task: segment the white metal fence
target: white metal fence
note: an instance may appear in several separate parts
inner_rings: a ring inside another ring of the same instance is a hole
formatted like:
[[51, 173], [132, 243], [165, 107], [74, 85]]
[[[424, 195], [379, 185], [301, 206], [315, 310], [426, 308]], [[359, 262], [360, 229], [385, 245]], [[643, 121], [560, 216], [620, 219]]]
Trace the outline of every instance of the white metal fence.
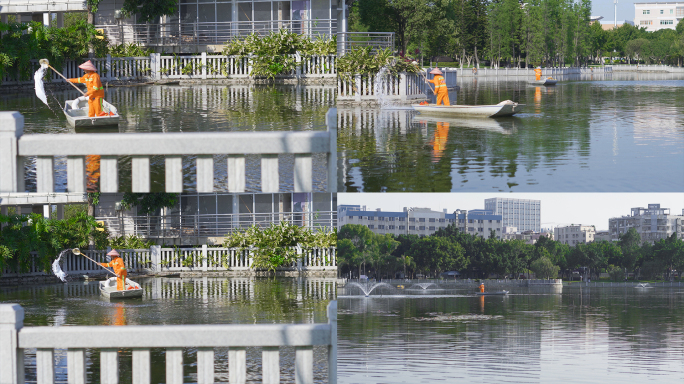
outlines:
[[282, 29], [295, 33], [315, 38], [329, 38], [337, 33], [337, 19], [317, 19], [313, 20], [279, 21], [247, 21], [176, 23], [150, 24], [97, 25], [96, 28], [103, 30], [110, 43], [115, 44], [127, 43], [152, 47], [156, 46], [167, 47], [172, 46], [176, 47], [206, 45], [221, 45], [234, 39], [242, 39], [253, 33], [260, 36], [264, 36]]
[[[474, 70], [471, 68], [453, 68], [458, 71], [458, 76], [465, 77], [497, 76], [505, 77], [506, 76], [526, 76], [531, 77], [535, 76], [534, 69], [530, 68], [481, 68], [478, 70]], [[605, 67], [582, 67], [546, 68], [542, 68], [542, 77], [552, 76], [569, 75], [596, 74], [608, 74], [613, 72], [612, 67], [607, 66]]]
[[339, 77], [337, 82], [338, 92], [337, 101], [342, 103], [349, 102], [379, 102], [380, 98], [387, 100], [403, 102], [407, 102], [414, 100], [424, 99], [428, 86], [423, 77], [419, 74], [405, 73], [401, 73], [397, 75], [388, 74], [383, 81], [378, 82], [382, 85], [376, 87], [377, 75], [353, 75], [350, 80]]
[[86, 384], [86, 368], [89, 364], [85, 348], [100, 349], [100, 379], [102, 384], [114, 384], [119, 382], [119, 353], [121, 348], [132, 349], [132, 368], [133, 384], [150, 384], [151, 374], [150, 348], [165, 348], [166, 383], [179, 384], [183, 382], [183, 352], [185, 348], [197, 348], [197, 369], [198, 383], [215, 383], [214, 358], [214, 348], [228, 348], [229, 383], [246, 383], [246, 347], [258, 347], [262, 349], [262, 375], [264, 384], [275, 384], [280, 382], [279, 346], [295, 347], [294, 375], [297, 383], [308, 384], [313, 383], [313, 346], [327, 346], [328, 383], [337, 383], [337, 301], [331, 301], [327, 307], [328, 323], [310, 324], [240, 324], [205, 325], [160, 325], [111, 327], [107, 326], [23, 327], [24, 311], [19, 304], [0, 304], [0, 384], [21, 384], [25, 382], [24, 349], [36, 349], [37, 384], [55, 383], [55, 349], [66, 349], [68, 383]]
[[[129, 272], [140, 273], [195, 271], [201, 272], [212, 271], [226, 271], [251, 270], [253, 264], [252, 251], [248, 249], [243, 251], [233, 248], [212, 248], [205, 245], [195, 248], [163, 248], [159, 246], [153, 246], [148, 249], [132, 249], [118, 250]], [[297, 249], [298, 255], [297, 262], [279, 268], [285, 271], [315, 271], [336, 270], [336, 247], [326, 248]], [[61, 264], [62, 270], [69, 275], [98, 274], [104, 272], [103, 269], [84, 257], [75, 255], [69, 252], [62, 257]], [[9, 267], [5, 267], [0, 272], [2, 277], [16, 277], [47, 276], [52, 275], [52, 271], [45, 271], [42, 266], [36, 263], [37, 253], [33, 253], [33, 259], [28, 272], [19, 272]], [[105, 263], [107, 250], [82, 250], [84, 254], [97, 262]]]
[[319, 211], [315, 212], [285, 212], [263, 213], [223, 214], [193, 214], [133, 216], [119, 216], [95, 217], [99, 221], [103, 221], [111, 236], [135, 235], [150, 238], [216, 237], [220, 237], [232, 232], [245, 230], [253, 225], [264, 228], [270, 227], [272, 223], [285, 222], [314, 230], [320, 228], [331, 229], [336, 227], [337, 211]]
[[[156, 53], [141, 57], [112, 57], [108, 55], [103, 58], [96, 58], [90, 59], [96, 67], [103, 82], [116, 81], [148, 81], [168, 79], [248, 79], [252, 70], [252, 58], [248, 56], [244, 57], [217, 55], [208, 55], [204, 52], [198, 55], [169, 56]], [[298, 64], [296, 71], [276, 76], [282, 78], [336, 78], [336, 55], [304, 57], [295, 56]], [[69, 60], [64, 63], [61, 73], [67, 78], [75, 78], [80, 77], [85, 73], [77, 67], [82, 64], [83, 60]], [[7, 85], [33, 84], [33, 80], [20, 80], [17, 74], [6, 73], [1, 79], [0, 84]], [[64, 81], [53, 71], [46, 71], [47, 81], [58, 82]], [[40, 66], [37, 60], [32, 60], [29, 73], [34, 73]]]
[[676, 67], [665, 65], [651, 65], [622, 64], [618, 65], [605, 66], [610, 69], [614, 72], [656, 72], [679, 73], [684, 73], [684, 67]]
[[67, 183], [69, 192], [86, 192], [85, 155], [101, 155], [100, 193], [115, 193], [119, 191], [118, 167], [118, 156], [132, 155], [132, 192], [150, 193], [150, 155], [165, 155], [165, 192], [181, 193], [183, 189], [183, 155], [196, 155], [196, 184], [198, 193], [214, 192], [214, 178], [213, 155], [228, 155], [228, 192], [245, 192], [245, 155], [261, 155], [261, 186], [264, 193], [279, 192], [279, 167], [278, 154], [294, 154], [294, 192], [313, 192], [313, 174], [312, 153], [327, 153], [327, 192], [337, 192], [337, 122], [336, 109], [331, 107], [326, 116], [327, 131], [293, 132], [198, 132], [176, 133], [104, 133], [71, 135], [67, 134], [41, 134], [23, 135], [23, 116], [17, 112], [0, 112], [0, 192], [24, 192], [24, 157], [36, 156], [36, 179], [38, 193], [49, 193], [54, 191], [54, 156], [67, 156]]
[[394, 32], [337, 32], [338, 55], [342, 55], [357, 47], [371, 47], [373, 51], [388, 48], [394, 50]]

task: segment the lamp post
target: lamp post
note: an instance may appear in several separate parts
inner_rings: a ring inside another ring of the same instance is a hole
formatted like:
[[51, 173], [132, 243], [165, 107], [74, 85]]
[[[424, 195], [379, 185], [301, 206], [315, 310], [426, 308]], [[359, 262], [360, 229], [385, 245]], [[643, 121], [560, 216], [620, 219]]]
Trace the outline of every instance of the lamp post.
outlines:
[[617, 29], [617, 22], [616, 13], [616, 9], [618, 2], [618, 0], [613, 0], [614, 4], [614, 29]]

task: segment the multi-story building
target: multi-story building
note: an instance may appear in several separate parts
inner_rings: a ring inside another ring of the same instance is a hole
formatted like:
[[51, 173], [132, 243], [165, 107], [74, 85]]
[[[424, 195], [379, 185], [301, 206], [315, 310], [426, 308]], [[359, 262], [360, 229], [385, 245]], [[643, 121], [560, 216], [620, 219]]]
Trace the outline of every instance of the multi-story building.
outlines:
[[649, 204], [647, 208], [639, 207], [631, 209], [631, 215], [614, 218], [609, 218], [609, 228], [612, 241], [619, 241], [619, 236], [625, 233], [631, 228], [635, 228], [640, 235], [642, 242], [655, 242], [668, 237], [676, 232], [678, 238], [682, 238], [684, 222], [684, 209], [681, 215], [670, 215], [670, 208], [661, 208], [659, 204]]
[[610, 231], [597, 231], [594, 236], [594, 241], [598, 242], [599, 241], [612, 241], [611, 234], [610, 236]]
[[684, 18], [684, 2], [650, 2], [648, 3], [634, 3], [635, 11], [635, 15], [634, 22], [636, 27], [644, 28], [651, 33], [663, 29], [675, 29], [678, 22]]
[[[554, 236], [553, 232], [542, 231], [542, 232], [525, 231], [521, 232], [517, 232], [514, 227], [504, 228], [503, 240], [521, 240], [528, 244], [533, 245], [543, 236], [553, 240]], [[508, 229], [513, 229], [513, 231], [506, 231]]]
[[475, 234], [484, 237], [488, 237], [493, 229], [499, 239], [502, 235], [502, 221], [500, 215], [494, 215], [491, 211], [483, 210], [457, 210], [449, 214], [445, 208], [442, 212], [432, 210], [428, 208], [404, 208], [402, 212], [385, 212], [380, 210], [368, 211], [365, 206], [353, 205], [339, 205], [338, 210], [338, 228], [346, 224], [356, 224], [365, 225], [375, 233], [382, 234], [390, 233], [395, 235], [406, 234], [414, 234], [422, 236], [429, 236], [439, 229], [455, 223], [461, 231], [471, 234]]
[[541, 201], [537, 200], [506, 198], [498, 198], [485, 199], [485, 210], [492, 211], [493, 214], [502, 216], [503, 224], [504, 227], [516, 227], [518, 231], [522, 232], [526, 231], [541, 232], [541, 220], [540, 209]]
[[572, 246], [589, 243], [594, 241], [596, 231], [594, 226], [578, 225], [572, 225], [561, 227], [556, 227], [554, 230], [554, 236], [555, 240], [567, 245]]

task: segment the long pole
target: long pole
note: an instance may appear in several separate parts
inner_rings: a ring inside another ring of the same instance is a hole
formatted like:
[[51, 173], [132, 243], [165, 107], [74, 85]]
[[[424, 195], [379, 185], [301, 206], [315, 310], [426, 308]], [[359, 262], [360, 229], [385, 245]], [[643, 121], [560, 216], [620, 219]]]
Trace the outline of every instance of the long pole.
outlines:
[[91, 258], [82, 253], [78, 253], [82, 256], [92, 261], [102, 268], [106, 270], [108, 272], [118, 277], [119, 276], [115, 273], [111, 271], [97, 262]]
[[619, 0], [614, 0], [614, 29], [617, 29], [617, 25], [616, 10], [617, 5], [618, 1]]
[[79, 88], [72, 83], [64, 76], [50, 65], [46, 65], [65, 80], [65, 81], [71, 85], [77, 90], [84, 96], [86, 96], [86, 94]]

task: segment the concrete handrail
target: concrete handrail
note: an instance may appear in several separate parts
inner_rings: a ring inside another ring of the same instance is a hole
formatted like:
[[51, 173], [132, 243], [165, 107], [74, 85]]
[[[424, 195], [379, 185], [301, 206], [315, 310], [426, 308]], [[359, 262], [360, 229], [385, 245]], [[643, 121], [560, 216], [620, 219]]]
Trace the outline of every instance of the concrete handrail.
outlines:
[[100, 192], [118, 193], [118, 156], [132, 155], [132, 192], [150, 193], [150, 155], [166, 155], [166, 192], [183, 192], [183, 169], [181, 155], [197, 155], [197, 192], [214, 192], [213, 155], [228, 155], [228, 191], [233, 192], [245, 192], [245, 155], [261, 154], [261, 178], [262, 192], [279, 192], [278, 154], [295, 154], [294, 175], [294, 192], [313, 192], [312, 153], [326, 153], [328, 162], [327, 192], [337, 192], [336, 156], [337, 152], [337, 127], [336, 108], [331, 108], [326, 115], [327, 132], [212, 132], [156, 133], [82, 134], [75, 135], [63, 134], [23, 134], [24, 118], [19, 112], [0, 112], [0, 192], [23, 192], [24, 174], [23, 157], [37, 155], [36, 172], [38, 194], [54, 192], [54, 156], [67, 156], [67, 180], [69, 192], [85, 192], [85, 155], [101, 155], [101, 169]]
[[246, 379], [246, 347], [262, 347], [263, 383], [278, 383], [280, 378], [279, 346], [295, 346], [295, 374], [298, 383], [313, 383], [313, 345], [324, 345], [328, 347], [328, 383], [336, 384], [337, 374], [337, 301], [331, 301], [327, 307], [328, 324], [283, 324], [175, 325], [125, 326], [113, 328], [109, 326], [37, 327], [23, 327], [24, 311], [19, 304], [0, 304], [0, 384], [17, 384], [25, 382], [24, 348], [36, 348], [37, 379], [39, 383], [53, 383], [55, 378], [54, 349], [67, 349], [69, 383], [85, 383], [86, 371], [86, 359], [85, 348], [100, 348], [100, 368], [103, 382], [119, 382], [119, 348], [133, 348], [133, 382], [150, 382], [151, 365], [149, 348], [166, 348], [166, 383], [183, 383], [183, 348], [197, 347], [198, 383], [214, 383], [214, 348], [229, 347], [230, 383], [244, 383]]

